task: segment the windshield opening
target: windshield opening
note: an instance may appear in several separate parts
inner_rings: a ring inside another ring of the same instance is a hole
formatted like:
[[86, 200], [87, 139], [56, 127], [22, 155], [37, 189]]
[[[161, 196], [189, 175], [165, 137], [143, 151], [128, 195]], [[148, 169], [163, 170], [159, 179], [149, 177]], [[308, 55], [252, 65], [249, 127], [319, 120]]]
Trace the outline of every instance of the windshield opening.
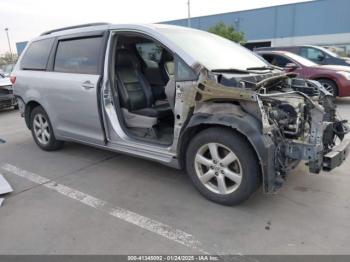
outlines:
[[255, 54], [249, 50], [231, 41], [213, 34], [203, 31], [184, 28], [185, 29], [171, 28], [161, 28], [159, 30], [178, 46], [183, 50], [208, 69], [210, 70], [221, 69], [233, 69], [246, 70], [249, 68], [254, 68], [269, 67], [269, 65]]

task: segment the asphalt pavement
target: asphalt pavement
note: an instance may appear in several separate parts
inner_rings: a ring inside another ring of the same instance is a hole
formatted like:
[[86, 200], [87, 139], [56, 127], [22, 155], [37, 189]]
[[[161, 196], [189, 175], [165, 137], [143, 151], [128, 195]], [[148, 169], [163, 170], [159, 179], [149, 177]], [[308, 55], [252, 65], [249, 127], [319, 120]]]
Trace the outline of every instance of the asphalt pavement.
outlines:
[[[304, 164], [300, 164], [290, 175], [282, 188], [278, 193], [270, 195], [263, 194], [261, 188], [243, 205], [235, 207], [226, 207], [210, 202], [197, 193], [184, 171], [175, 170], [153, 162], [68, 142], [60, 152], [42, 152], [35, 144], [18, 111], [2, 110], [0, 114], [0, 138], [6, 141], [0, 144], [0, 172], [13, 187], [14, 192], [6, 196], [0, 211], [0, 254], [207, 254], [350, 254], [350, 159], [333, 172], [310, 176]], [[345, 119], [350, 117], [350, 98], [337, 99], [341, 116]]]

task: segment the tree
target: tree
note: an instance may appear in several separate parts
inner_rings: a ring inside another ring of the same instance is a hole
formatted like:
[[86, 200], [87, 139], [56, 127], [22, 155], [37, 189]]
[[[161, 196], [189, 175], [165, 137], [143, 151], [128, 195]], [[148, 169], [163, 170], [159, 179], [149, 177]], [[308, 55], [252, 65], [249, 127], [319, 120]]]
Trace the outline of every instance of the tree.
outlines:
[[215, 34], [228, 39], [235, 42], [242, 44], [246, 43], [245, 42], [245, 37], [243, 32], [239, 32], [235, 30], [234, 26], [230, 25], [226, 25], [222, 22], [220, 22], [214, 26], [209, 28], [208, 31]]
[[15, 64], [18, 58], [17, 54], [12, 54], [11, 56], [11, 53], [7, 52], [5, 53], [0, 55], [0, 66], [11, 64]]

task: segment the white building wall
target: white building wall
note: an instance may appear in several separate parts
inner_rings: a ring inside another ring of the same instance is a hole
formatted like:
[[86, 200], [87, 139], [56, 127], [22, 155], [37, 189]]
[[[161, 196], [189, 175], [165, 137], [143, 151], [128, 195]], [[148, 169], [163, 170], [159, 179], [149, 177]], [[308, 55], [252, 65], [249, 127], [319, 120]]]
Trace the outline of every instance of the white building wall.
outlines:
[[263, 39], [251, 41], [248, 41], [248, 43], [267, 42], [271, 41], [271, 46], [274, 47], [282, 46], [305, 45], [311, 45], [328, 46], [332, 46], [336, 47], [340, 49], [349, 55], [350, 55], [350, 33], [341, 33], [339, 34], [333, 34], [315, 35], [309, 36], [289, 37], [283, 38], [267, 39]]

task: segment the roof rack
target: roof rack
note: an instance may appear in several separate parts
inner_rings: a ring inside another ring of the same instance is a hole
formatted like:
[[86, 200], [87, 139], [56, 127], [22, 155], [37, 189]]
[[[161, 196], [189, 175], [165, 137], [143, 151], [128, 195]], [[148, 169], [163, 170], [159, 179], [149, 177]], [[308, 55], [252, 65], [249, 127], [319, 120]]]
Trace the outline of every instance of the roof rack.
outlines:
[[49, 31], [43, 32], [40, 36], [46, 35], [57, 32], [66, 30], [73, 29], [81, 28], [95, 26], [109, 25], [111, 23], [98, 22], [100, 23], [90, 23], [78, 25], [66, 27], [55, 29]]

